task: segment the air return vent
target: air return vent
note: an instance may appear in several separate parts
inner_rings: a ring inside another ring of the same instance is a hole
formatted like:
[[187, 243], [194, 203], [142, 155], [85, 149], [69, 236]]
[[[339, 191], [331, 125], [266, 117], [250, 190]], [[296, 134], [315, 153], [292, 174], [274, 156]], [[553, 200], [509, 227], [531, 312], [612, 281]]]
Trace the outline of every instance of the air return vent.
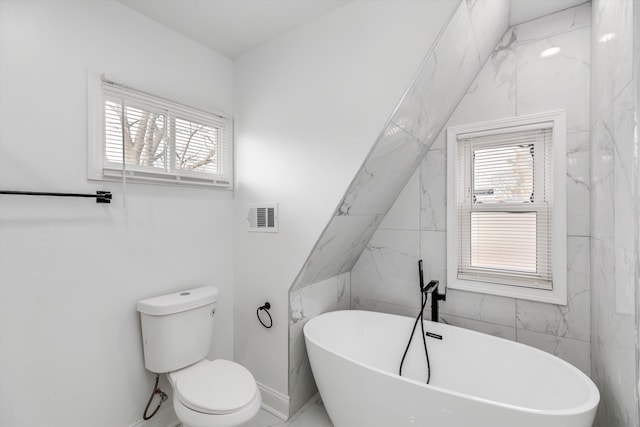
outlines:
[[278, 214], [277, 203], [262, 203], [260, 204], [250, 204], [247, 217], [248, 223], [248, 231], [257, 232], [278, 232]]

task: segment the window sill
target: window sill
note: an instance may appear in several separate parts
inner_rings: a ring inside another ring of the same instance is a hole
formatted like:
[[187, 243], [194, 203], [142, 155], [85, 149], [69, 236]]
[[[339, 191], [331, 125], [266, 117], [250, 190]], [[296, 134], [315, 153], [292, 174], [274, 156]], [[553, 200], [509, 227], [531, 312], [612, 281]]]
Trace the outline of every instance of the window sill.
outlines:
[[[233, 190], [233, 184], [226, 180], [220, 180], [203, 178], [160, 173], [138, 172], [127, 170], [125, 173], [125, 178], [127, 183], [184, 186], [212, 188], [223, 190]], [[99, 181], [122, 182], [123, 178], [121, 170], [104, 169], [102, 173], [98, 174], [89, 174], [89, 180]]]

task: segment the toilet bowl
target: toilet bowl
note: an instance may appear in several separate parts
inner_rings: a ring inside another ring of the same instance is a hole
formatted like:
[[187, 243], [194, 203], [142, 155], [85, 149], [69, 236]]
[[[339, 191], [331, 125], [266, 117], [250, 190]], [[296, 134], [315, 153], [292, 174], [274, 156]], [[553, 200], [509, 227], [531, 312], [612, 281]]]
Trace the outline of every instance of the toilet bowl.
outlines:
[[184, 427], [229, 427], [240, 426], [253, 418], [260, 409], [261, 401], [261, 395], [253, 377], [247, 369], [237, 363], [223, 359], [219, 359], [211, 361], [204, 359], [190, 366], [167, 374], [173, 390], [173, 403], [176, 414], [182, 422]]
[[173, 390], [173, 403], [175, 412], [184, 427], [234, 427], [244, 424], [256, 415], [261, 405], [261, 395], [253, 376], [246, 368], [232, 361], [221, 359], [211, 361], [205, 358], [215, 344], [213, 337], [218, 290], [211, 285], [138, 301], [137, 308], [140, 313], [145, 368], [154, 373], [166, 373]]

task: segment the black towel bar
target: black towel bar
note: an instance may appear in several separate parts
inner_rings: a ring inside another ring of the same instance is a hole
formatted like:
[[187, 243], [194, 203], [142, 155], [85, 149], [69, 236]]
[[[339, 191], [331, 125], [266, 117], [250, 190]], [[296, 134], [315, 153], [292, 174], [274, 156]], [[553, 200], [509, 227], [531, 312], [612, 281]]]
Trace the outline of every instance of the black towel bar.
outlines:
[[97, 203], [110, 203], [112, 196], [111, 192], [107, 191], [97, 191], [96, 194], [65, 193], [49, 192], [16, 191], [4, 190], [0, 190], [0, 194], [13, 195], [45, 196], [66, 197], [76, 197], [95, 198]]

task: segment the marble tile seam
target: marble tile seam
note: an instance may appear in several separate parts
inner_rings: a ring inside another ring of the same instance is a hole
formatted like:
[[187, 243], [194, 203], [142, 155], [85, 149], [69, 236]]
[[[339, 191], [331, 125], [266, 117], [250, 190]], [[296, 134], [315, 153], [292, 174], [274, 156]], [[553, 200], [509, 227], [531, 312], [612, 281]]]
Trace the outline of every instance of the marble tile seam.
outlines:
[[[493, 325], [507, 328], [511, 328], [515, 330], [518, 329], [515, 325], [508, 325], [500, 323], [487, 321], [485, 320], [480, 320], [476, 318], [466, 316], [462, 316], [458, 314], [454, 314], [447, 311], [442, 307], [440, 309], [440, 313], [447, 316], [452, 317], [463, 319], [475, 322], [479, 322], [484, 323], [489, 325]], [[427, 305], [429, 306], [429, 302]]]
[[[482, 60], [480, 52], [481, 52], [480, 45], [478, 41], [477, 29], [474, 27], [472, 16], [472, 12], [469, 8], [468, 2], [466, 9], [469, 19], [469, 23], [471, 27], [471, 31], [475, 43], [476, 51], [480, 65], [480, 69], [483, 69], [484, 63]], [[488, 60], [493, 52], [493, 48], [487, 59]], [[472, 82], [475, 81], [475, 76]]]
[[[422, 230], [419, 228], [410, 228], [390, 227], [385, 227], [381, 226], [377, 228], [379, 229], [377, 230], [394, 231], [401, 231], [414, 232], [418, 232]], [[434, 230], [432, 231], [436, 231], [438, 230]]]
[[590, 344], [592, 340], [586, 340], [570, 337], [559, 335], [552, 334], [545, 332], [516, 327], [516, 331], [521, 331], [529, 333], [543, 335], [562, 339], [564, 340], [578, 342]]
[[587, 234], [571, 233], [571, 234], [567, 233], [567, 237], [579, 237], [586, 238], [593, 237], [589, 234]]
[[[374, 302], [392, 306], [406, 308], [404, 309], [416, 310], [416, 314], [417, 316], [417, 311], [419, 307], [408, 306], [403, 304], [399, 304], [378, 299], [374, 298], [367, 298], [368, 303], [369, 302]], [[362, 310], [360, 309], [356, 309], [352, 308], [352, 309], [357, 310]], [[426, 307], [425, 310], [426, 312]]]
[[537, 330], [520, 327], [516, 326], [506, 325], [498, 323], [486, 321], [460, 315], [447, 313], [441, 310], [443, 315], [450, 317], [458, 318], [481, 323], [502, 327], [514, 329], [517, 334], [517, 331], [522, 331], [534, 333], [568, 340], [586, 343], [590, 343], [592, 341], [590, 339], [588, 340], [571, 337], [564, 336]]
[[[567, 30], [562, 30], [552, 33], [548, 34], [543, 37], [539, 39], [526, 40], [522, 41], [517, 41], [517, 37], [515, 42], [516, 47], [521, 47], [525, 46], [548, 39], [550, 39], [577, 31], [583, 30], [590, 27], [590, 24], [587, 24], [581, 27], [578, 27]], [[517, 28], [519, 24], [509, 28]], [[516, 31], [516, 38], [517, 36], [517, 29]]]

